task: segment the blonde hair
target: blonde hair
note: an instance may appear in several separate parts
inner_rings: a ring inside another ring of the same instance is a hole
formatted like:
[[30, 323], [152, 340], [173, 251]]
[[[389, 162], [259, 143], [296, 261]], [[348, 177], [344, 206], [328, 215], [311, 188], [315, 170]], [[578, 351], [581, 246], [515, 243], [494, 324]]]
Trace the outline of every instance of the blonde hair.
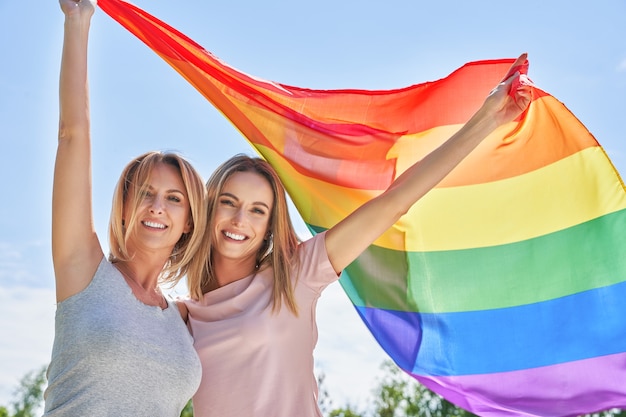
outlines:
[[[109, 225], [109, 244], [110, 248], [109, 261], [113, 263], [120, 261], [128, 261], [132, 259], [127, 247], [128, 236], [125, 230], [132, 230], [137, 220], [137, 208], [141, 201], [143, 192], [146, 187], [152, 170], [159, 164], [164, 164], [174, 167], [180, 175], [184, 185], [190, 207], [191, 223], [191, 230], [187, 233], [183, 233], [174, 248], [160, 276], [160, 282], [175, 285], [187, 272], [190, 262], [201, 246], [202, 239], [206, 226], [206, 190], [203, 183], [203, 179], [188, 161], [178, 154], [170, 152], [151, 151], [139, 156], [127, 164], [122, 172], [115, 188]], [[131, 217], [124, 219], [124, 210], [125, 204], [129, 204]]]
[[[283, 301], [292, 312], [297, 316], [298, 310], [294, 295], [291, 274], [297, 270], [297, 258], [296, 253], [299, 241], [289, 215], [285, 189], [273, 167], [263, 159], [239, 154], [231, 158], [219, 166], [207, 181], [208, 214], [207, 225], [211, 228], [218, 203], [218, 198], [227, 180], [234, 174], [240, 172], [251, 172], [259, 174], [267, 180], [272, 190], [274, 202], [268, 226], [269, 236], [258, 252], [256, 262], [258, 270], [272, 266], [274, 271], [273, 288], [273, 302], [272, 309], [274, 313], [280, 309]], [[204, 292], [216, 278], [212, 260], [213, 248], [213, 233], [207, 232], [204, 237], [203, 246], [201, 250], [204, 255], [193, 261], [188, 273], [188, 285], [191, 298], [198, 300], [202, 298]]]

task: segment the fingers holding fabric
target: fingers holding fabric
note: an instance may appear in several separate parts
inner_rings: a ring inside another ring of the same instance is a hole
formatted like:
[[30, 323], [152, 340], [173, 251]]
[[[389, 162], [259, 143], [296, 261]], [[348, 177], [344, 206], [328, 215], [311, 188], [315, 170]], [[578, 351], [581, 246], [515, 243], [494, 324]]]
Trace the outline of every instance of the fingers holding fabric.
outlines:
[[60, 6], [63, 12], [68, 16], [80, 15], [81, 16], [91, 17], [95, 11], [95, 7], [97, 4], [97, 0], [59, 0]]

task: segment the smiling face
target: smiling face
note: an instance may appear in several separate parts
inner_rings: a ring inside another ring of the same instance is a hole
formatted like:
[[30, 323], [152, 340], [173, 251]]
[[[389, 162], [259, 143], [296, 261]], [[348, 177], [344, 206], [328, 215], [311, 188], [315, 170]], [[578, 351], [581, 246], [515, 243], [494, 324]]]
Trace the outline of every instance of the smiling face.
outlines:
[[137, 195], [136, 206], [134, 211], [132, 201], [127, 201], [124, 205], [124, 218], [128, 223], [129, 232], [128, 247], [133, 252], [137, 250], [166, 250], [168, 255], [183, 233], [188, 233], [191, 228], [190, 203], [180, 174], [176, 168], [168, 164], [158, 163], [152, 168], [147, 182], [141, 190], [135, 190], [132, 184], [129, 195]]
[[213, 220], [213, 234], [214, 250], [213, 255], [216, 260], [227, 260], [234, 261], [239, 265], [252, 272], [256, 264], [257, 255], [267, 236], [274, 200], [272, 189], [266, 178], [254, 172], [237, 172], [228, 178], [219, 194], [215, 214]]

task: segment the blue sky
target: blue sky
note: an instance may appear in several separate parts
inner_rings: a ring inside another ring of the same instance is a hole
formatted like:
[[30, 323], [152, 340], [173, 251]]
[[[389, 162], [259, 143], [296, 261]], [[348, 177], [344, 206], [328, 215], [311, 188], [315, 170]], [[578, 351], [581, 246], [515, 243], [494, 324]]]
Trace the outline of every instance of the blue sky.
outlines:
[[[138, 0], [134, 3], [185, 33], [227, 63], [251, 75], [299, 87], [384, 89], [401, 87], [441, 78], [468, 61], [516, 56], [528, 51], [531, 77], [537, 85], [565, 103], [601, 143], [620, 172], [626, 174], [626, 148], [623, 122], [626, 118], [626, 4], [623, 0], [587, 1], [470, 2], [402, 0], [320, 0], [305, 2], [204, 1]], [[0, 405], [6, 404], [20, 377], [48, 362], [53, 337], [54, 291], [50, 252], [50, 198], [58, 118], [58, 77], [62, 37], [63, 16], [55, 0], [28, 3], [0, 0], [0, 133], [4, 155], [0, 173], [5, 198], [0, 210]], [[90, 74], [93, 156], [94, 209], [97, 232], [105, 242], [112, 189], [121, 169], [130, 158], [149, 149], [175, 149], [188, 156], [206, 178], [219, 163], [237, 152], [252, 153], [252, 149], [227, 120], [163, 61], [99, 9], [93, 19], [90, 52]], [[374, 388], [383, 353], [364, 328], [337, 283], [323, 295], [318, 308], [320, 339], [316, 353], [319, 368], [326, 374], [326, 385], [336, 405], [364, 402]]]

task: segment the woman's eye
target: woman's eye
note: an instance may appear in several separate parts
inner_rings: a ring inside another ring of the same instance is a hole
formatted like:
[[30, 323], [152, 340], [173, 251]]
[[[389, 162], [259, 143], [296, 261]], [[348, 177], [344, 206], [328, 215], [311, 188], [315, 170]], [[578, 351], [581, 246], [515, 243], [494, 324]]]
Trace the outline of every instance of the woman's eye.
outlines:
[[226, 199], [219, 200], [221, 205], [230, 206], [234, 206], [234, 202], [233, 204], [232, 200]]
[[169, 195], [168, 200], [176, 203], [180, 203], [182, 201], [180, 197], [176, 196], [170, 196]]
[[253, 212], [257, 214], [263, 215], [265, 214], [265, 210], [264, 210], [260, 208], [255, 208], [254, 207]]

